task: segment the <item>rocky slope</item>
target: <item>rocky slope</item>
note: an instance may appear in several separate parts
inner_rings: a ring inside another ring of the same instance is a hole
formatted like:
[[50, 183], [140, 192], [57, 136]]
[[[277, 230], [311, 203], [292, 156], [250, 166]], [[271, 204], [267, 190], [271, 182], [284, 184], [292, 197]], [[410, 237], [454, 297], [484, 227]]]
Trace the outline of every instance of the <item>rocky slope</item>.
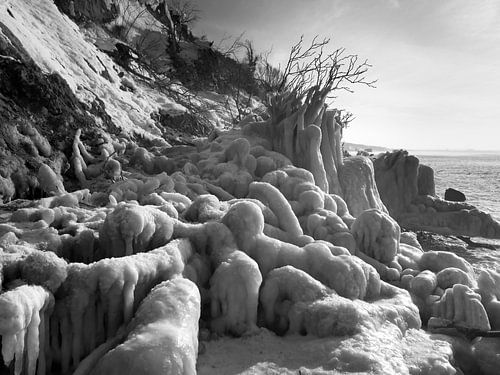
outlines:
[[[153, 85], [128, 71], [108, 54], [98, 49], [95, 45], [112, 45], [112, 51], [116, 52], [116, 40], [97, 25], [81, 30], [51, 2], [20, 3], [7, 1], [0, 5], [0, 69], [1, 78], [0, 95], [2, 134], [0, 146], [2, 169], [0, 191], [4, 202], [13, 198], [40, 197], [40, 191], [34, 176], [41, 162], [51, 165], [57, 174], [64, 175], [70, 182], [74, 176], [68, 170], [72, 141], [77, 129], [82, 129], [82, 139], [94, 143], [101, 132], [126, 139], [166, 145], [165, 139], [176, 140], [183, 139], [182, 135], [206, 135], [209, 129], [206, 125], [200, 125], [189, 116], [184, 115], [186, 108], [173, 99], [177, 93], [185, 90], [181, 86], [169, 85], [169, 95], [155, 89]], [[213, 105], [214, 101], [223, 98], [202, 99], [196, 99], [200, 107]], [[214, 124], [218, 118], [217, 111], [213, 111]]]

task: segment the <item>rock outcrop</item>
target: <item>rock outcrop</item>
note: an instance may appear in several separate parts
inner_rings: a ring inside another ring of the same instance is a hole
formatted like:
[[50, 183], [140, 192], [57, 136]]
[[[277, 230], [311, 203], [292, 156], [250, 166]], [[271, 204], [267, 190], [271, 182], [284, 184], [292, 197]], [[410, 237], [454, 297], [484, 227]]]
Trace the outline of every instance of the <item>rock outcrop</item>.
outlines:
[[461, 202], [465, 202], [466, 200], [466, 196], [462, 192], [452, 188], [447, 188], [444, 195], [444, 199], [448, 201]]
[[390, 215], [396, 218], [402, 213], [408, 211], [408, 207], [418, 194], [418, 177], [419, 161], [415, 156], [409, 155], [407, 151], [399, 150], [401, 151], [387, 152], [377, 157], [373, 162], [376, 182], [380, 196], [386, 207]]
[[380, 196], [392, 217], [396, 219], [403, 228], [414, 230], [421, 230], [448, 235], [459, 235], [475, 237], [500, 238], [500, 223], [489, 214], [479, 210], [473, 206], [462, 201], [452, 202], [436, 197], [432, 170], [428, 167], [420, 165], [418, 158], [409, 154], [405, 151], [396, 151], [391, 153], [385, 153], [376, 158], [374, 162], [376, 180]]

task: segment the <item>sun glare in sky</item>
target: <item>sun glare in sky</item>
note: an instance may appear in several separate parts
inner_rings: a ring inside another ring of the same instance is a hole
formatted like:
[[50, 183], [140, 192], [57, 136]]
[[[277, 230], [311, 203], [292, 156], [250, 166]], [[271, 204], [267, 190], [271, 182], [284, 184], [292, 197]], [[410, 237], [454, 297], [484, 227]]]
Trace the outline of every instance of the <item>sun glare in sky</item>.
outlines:
[[270, 60], [276, 64], [285, 62], [290, 48], [303, 34], [307, 42], [317, 35], [321, 38], [331, 38], [331, 48], [345, 47], [348, 53], [356, 54], [373, 65], [368, 74], [369, 79], [377, 79], [376, 88], [372, 89], [362, 86], [354, 87], [354, 94], [340, 92], [331, 106], [346, 109], [354, 113], [355, 119], [345, 133], [345, 141], [397, 148], [420, 149], [461, 149], [500, 150], [500, 23], [500, 0], [473, 1], [467, 0], [251, 0], [194, 0], [193, 4], [200, 10], [200, 18], [194, 28], [197, 35], [205, 35], [216, 44], [226, 36], [237, 36], [244, 32], [244, 38], [253, 41], [258, 52], [272, 49]]

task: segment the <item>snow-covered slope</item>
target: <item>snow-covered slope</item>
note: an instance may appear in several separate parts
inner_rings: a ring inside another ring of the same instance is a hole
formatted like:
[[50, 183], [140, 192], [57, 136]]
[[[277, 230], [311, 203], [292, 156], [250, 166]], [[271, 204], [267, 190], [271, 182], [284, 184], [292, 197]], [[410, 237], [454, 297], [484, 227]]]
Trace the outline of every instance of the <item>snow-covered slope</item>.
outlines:
[[59, 11], [51, 0], [3, 0], [0, 4], [0, 22], [16, 36], [28, 54], [43, 71], [49, 73], [58, 73], [69, 85], [71, 89], [82, 102], [90, 103], [97, 97], [105, 104], [106, 110], [116, 125], [122, 128], [125, 134], [141, 134], [147, 137], [155, 137], [160, 135], [160, 131], [151, 118], [151, 114], [161, 109], [182, 111], [183, 107], [170, 100], [166, 97], [140, 85], [135, 92], [124, 91], [120, 89], [121, 79], [117, 74], [122, 70], [114, 64], [110, 57], [100, 51], [92, 44], [86, 40], [77, 25]]

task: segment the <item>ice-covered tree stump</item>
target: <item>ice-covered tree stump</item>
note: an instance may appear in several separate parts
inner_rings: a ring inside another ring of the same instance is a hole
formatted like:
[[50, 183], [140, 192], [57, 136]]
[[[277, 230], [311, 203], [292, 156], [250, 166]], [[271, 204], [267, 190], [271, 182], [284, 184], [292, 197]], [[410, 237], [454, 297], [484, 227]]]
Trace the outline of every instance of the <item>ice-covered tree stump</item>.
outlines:
[[351, 159], [344, 161], [342, 151], [342, 132], [343, 126], [336, 109], [328, 109], [325, 103], [325, 99], [330, 87], [319, 88], [314, 86], [302, 98], [295, 93], [278, 95], [271, 103], [271, 119], [265, 122], [246, 124], [242, 131], [244, 135], [255, 136], [265, 139], [272, 150], [286, 156], [295, 166], [306, 169], [312, 173], [316, 185], [324, 192], [341, 196], [346, 202], [351, 214], [357, 217], [364, 209], [374, 208], [386, 210], [379, 196], [375, 182], [373, 166], [369, 159]]

